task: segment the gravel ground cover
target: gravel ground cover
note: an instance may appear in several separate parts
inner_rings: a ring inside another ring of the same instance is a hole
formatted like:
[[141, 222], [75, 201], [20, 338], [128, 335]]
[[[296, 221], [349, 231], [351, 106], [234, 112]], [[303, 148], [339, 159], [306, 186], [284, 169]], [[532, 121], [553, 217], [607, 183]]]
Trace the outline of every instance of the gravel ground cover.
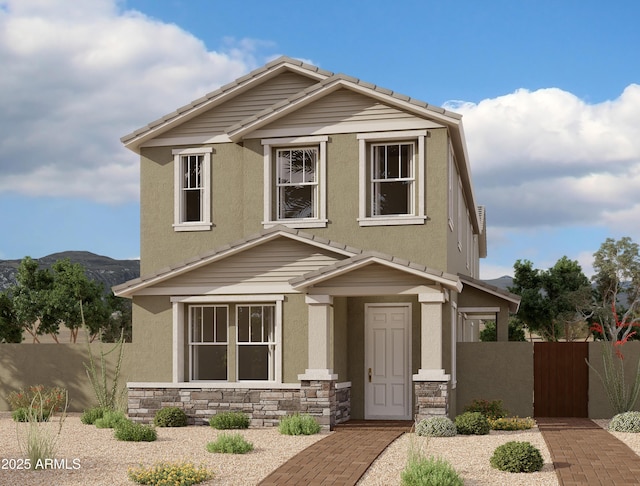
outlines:
[[[80, 423], [79, 414], [70, 414], [64, 423], [59, 437], [56, 457], [59, 461], [56, 469], [51, 468], [43, 471], [17, 470], [19, 460], [25, 457], [18, 445], [18, 437], [27, 425], [14, 423], [7, 412], [0, 413], [0, 484], [4, 486], [57, 485], [63, 486], [82, 485], [134, 485], [127, 477], [127, 469], [141, 464], [150, 465], [158, 461], [187, 461], [210, 468], [216, 476], [203, 485], [254, 485], [291, 457], [313, 443], [326, 437], [327, 433], [304, 437], [283, 436], [274, 428], [250, 429], [239, 432], [256, 447], [254, 451], [244, 455], [212, 454], [205, 451], [205, 444], [224, 432], [204, 426], [194, 426], [183, 428], [158, 428], [158, 441], [148, 443], [123, 442], [115, 440], [112, 429], [101, 429]], [[399, 484], [399, 479], [410, 447], [420, 448], [425, 454], [442, 457], [448, 460], [463, 478], [466, 485], [558, 485], [546, 445], [538, 428], [529, 430], [509, 432], [493, 431], [487, 436], [458, 436], [447, 438], [425, 438], [406, 433], [393, 443], [375, 462], [359, 483], [363, 486]], [[489, 459], [496, 447], [511, 440], [527, 441], [539, 448], [545, 461], [543, 471], [527, 474], [514, 474], [497, 471], [489, 466]], [[613, 434], [640, 454], [640, 434], [615, 433]], [[595, 421], [606, 429], [608, 421]]]

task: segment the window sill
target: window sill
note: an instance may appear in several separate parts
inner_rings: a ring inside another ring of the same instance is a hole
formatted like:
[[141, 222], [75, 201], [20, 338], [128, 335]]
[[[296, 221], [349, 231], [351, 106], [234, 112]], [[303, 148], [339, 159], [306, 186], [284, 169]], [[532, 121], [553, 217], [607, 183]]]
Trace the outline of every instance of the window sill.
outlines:
[[204, 223], [201, 222], [197, 223], [189, 223], [173, 224], [174, 231], [178, 232], [197, 231], [209, 231], [212, 227], [212, 223]]
[[387, 217], [359, 218], [358, 221], [360, 226], [380, 226], [403, 225], [415, 225], [424, 224], [427, 218], [426, 216], [391, 216]]
[[262, 223], [264, 228], [267, 229], [279, 225], [285, 226], [285, 227], [297, 229], [298, 228], [322, 228], [327, 227], [328, 219], [319, 219], [317, 220], [293, 220], [271, 221], [263, 221]]

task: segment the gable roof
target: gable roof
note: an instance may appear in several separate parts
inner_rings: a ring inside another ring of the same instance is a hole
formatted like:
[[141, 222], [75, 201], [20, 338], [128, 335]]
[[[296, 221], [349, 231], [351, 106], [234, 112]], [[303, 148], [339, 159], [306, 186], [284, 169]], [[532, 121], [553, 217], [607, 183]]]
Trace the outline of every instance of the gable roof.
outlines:
[[144, 142], [157, 136], [187, 121], [237, 95], [286, 71], [295, 72], [318, 81], [325, 79], [333, 75], [333, 73], [288, 57], [283, 56], [215, 90], [140, 128], [122, 137], [121, 142], [128, 148], [135, 152], [139, 152], [140, 147]]
[[488, 293], [508, 302], [510, 310], [513, 314], [517, 312], [521, 301], [521, 297], [498, 287], [462, 274], [458, 274], [459, 277], [463, 284], [477, 289], [483, 292]]
[[346, 259], [316, 271], [309, 272], [301, 277], [294, 278], [289, 282], [296, 290], [305, 288], [321, 281], [341, 275], [370, 264], [375, 263], [434, 281], [450, 289], [460, 291], [462, 286], [458, 277], [431, 269], [415, 263], [378, 252], [365, 251], [297, 230], [278, 225], [210, 252], [175, 265], [124, 283], [112, 288], [115, 295], [122, 297], [132, 297], [136, 292], [160, 283], [266, 243], [280, 237], [288, 238], [345, 256]]
[[[469, 207], [477, 207], [471, 176], [470, 167], [461, 115], [376, 85], [342, 74], [336, 74], [289, 57], [283, 56], [267, 64], [176, 110], [121, 138], [126, 147], [138, 153], [143, 144], [178, 126], [284, 72], [294, 72], [317, 81], [317, 83], [242, 120], [227, 128], [226, 132], [231, 141], [239, 141], [253, 131], [321, 98], [339, 89], [343, 88], [355, 91], [384, 103], [445, 125], [449, 130], [456, 157], [459, 173], [463, 183], [463, 191]], [[477, 210], [469, 212], [475, 232], [483, 238], [483, 221]]]

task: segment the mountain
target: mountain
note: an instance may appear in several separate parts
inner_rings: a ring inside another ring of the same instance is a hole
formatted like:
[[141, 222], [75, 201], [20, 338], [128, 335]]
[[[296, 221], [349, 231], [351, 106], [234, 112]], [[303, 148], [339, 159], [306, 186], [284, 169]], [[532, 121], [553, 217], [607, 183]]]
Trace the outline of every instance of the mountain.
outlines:
[[[80, 263], [85, 269], [86, 275], [91, 279], [103, 283], [106, 290], [110, 289], [111, 287], [140, 276], [140, 260], [118, 260], [84, 251], [67, 251], [52, 254], [36, 260], [43, 268], [49, 268], [58, 260], [67, 258], [73, 263]], [[0, 291], [4, 291], [16, 283], [17, 270], [21, 260], [0, 260]]]
[[508, 286], [509, 287], [513, 285], [513, 277], [507, 275], [494, 279], [484, 280], [482, 281], [488, 284], [499, 288], [503, 290], [508, 290]]

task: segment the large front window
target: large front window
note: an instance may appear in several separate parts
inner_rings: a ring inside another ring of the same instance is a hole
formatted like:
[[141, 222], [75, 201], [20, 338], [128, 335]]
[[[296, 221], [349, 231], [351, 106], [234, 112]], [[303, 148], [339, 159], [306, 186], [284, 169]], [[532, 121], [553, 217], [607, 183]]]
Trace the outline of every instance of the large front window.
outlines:
[[318, 184], [317, 177], [318, 147], [308, 147], [306, 148], [276, 149], [277, 171], [276, 179], [277, 197], [277, 220], [317, 218], [317, 198]]
[[415, 147], [413, 143], [393, 143], [391, 144], [371, 144], [371, 167], [370, 171], [371, 179], [370, 186], [371, 200], [370, 216], [405, 215], [413, 215], [413, 199], [414, 177], [413, 172]]
[[275, 305], [244, 305], [237, 307], [237, 346], [238, 380], [273, 380], [275, 365]]

